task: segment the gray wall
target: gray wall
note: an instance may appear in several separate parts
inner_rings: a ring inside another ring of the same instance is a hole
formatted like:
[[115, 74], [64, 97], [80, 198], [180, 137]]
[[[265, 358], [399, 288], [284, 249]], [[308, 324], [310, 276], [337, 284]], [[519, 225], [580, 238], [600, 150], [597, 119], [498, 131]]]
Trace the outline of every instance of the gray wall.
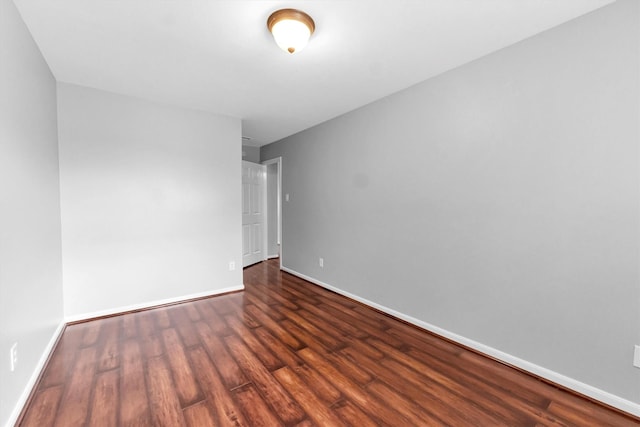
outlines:
[[[0, 425], [6, 424], [29, 382], [39, 361], [63, 318], [57, 134], [56, 117], [56, 88], [54, 78], [12, 2], [8, 0], [0, 0]], [[9, 370], [9, 351], [13, 342], [18, 342], [18, 365], [14, 373]]]
[[240, 120], [198, 111], [171, 107], [107, 92], [61, 83], [58, 87], [58, 98], [64, 289], [65, 316], [76, 316], [188, 296], [242, 286], [242, 270], [228, 271], [229, 261], [241, 266], [241, 215]]
[[[632, 366], [633, 345], [640, 344], [639, 217], [639, 15], [637, 1], [621, 1], [328, 122], [262, 148], [262, 160], [283, 156], [283, 193], [290, 193], [291, 201], [283, 203], [283, 266], [328, 284], [634, 402], [640, 402], [640, 370]], [[324, 269], [318, 266], [318, 257], [324, 257]]]
[[260, 148], [258, 147], [249, 146], [245, 145], [242, 145], [242, 160], [243, 160], [255, 163], [260, 163]]

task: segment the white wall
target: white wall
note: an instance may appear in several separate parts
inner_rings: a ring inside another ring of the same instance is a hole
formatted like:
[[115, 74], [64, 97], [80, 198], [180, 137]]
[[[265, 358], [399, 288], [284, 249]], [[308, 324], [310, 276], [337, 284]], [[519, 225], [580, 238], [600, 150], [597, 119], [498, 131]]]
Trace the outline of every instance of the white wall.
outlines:
[[[63, 318], [57, 134], [56, 117], [56, 88], [54, 78], [12, 2], [8, 0], [0, 0], [0, 426], [13, 421], [19, 409], [43, 355]], [[18, 342], [18, 365], [14, 372], [9, 371], [9, 350], [13, 342]]]
[[[262, 160], [283, 156], [283, 193], [290, 193], [291, 201], [283, 203], [283, 266], [322, 282], [632, 402], [640, 403], [640, 370], [632, 366], [633, 344], [640, 344], [639, 211], [640, 18], [639, 1], [625, 0], [604, 8], [321, 125], [262, 148]], [[324, 257], [324, 269], [318, 266], [318, 257]]]
[[58, 83], [58, 99], [64, 291], [65, 315], [72, 318], [89, 313], [97, 313], [242, 286], [242, 270], [228, 271], [229, 260], [241, 266], [241, 189], [240, 158], [241, 120], [172, 107], [83, 87]]

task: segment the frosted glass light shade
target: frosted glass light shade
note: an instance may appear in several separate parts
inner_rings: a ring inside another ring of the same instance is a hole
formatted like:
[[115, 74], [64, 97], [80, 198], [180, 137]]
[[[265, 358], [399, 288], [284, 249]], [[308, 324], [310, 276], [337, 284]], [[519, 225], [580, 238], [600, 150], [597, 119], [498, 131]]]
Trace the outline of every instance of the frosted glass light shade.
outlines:
[[304, 48], [308, 42], [309, 38], [311, 34], [309, 28], [304, 24], [298, 21], [288, 19], [277, 22], [272, 29], [272, 33], [277, 44], [280, 48], [292, 54], [298, 52]]
[[270, 16], [267, 22], [267, 26], [273, 35], [277, 45], [285, 51], [291, 54], [297, 53], [305, 47], [316, 26], [310, 16], [303, 12], [293, 9], [283, 9], [275, 12]]

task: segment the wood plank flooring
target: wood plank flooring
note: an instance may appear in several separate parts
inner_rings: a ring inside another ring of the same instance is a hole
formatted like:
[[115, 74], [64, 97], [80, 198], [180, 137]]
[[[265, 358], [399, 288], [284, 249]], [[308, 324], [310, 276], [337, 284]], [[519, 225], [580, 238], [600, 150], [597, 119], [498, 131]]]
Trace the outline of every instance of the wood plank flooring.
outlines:
[[557, 388], [525, 374], [278, 270], [277, 259], [245, 269], [246, 291], [67, 326], [21, 418], [20, 426], [343, 426], [617, 426], [640, 425], [640, 421]]

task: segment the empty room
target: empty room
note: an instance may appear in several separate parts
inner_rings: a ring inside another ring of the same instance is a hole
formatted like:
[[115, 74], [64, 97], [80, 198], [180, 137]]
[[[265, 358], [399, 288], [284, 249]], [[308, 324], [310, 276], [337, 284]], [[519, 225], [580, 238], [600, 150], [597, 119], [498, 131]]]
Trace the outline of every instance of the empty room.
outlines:
[[0, 426], [640, 426], [640, 2], [636, 0], [166, 0], [0, 0]]

